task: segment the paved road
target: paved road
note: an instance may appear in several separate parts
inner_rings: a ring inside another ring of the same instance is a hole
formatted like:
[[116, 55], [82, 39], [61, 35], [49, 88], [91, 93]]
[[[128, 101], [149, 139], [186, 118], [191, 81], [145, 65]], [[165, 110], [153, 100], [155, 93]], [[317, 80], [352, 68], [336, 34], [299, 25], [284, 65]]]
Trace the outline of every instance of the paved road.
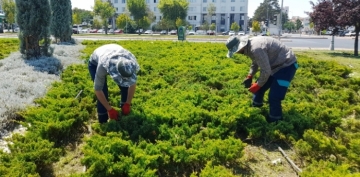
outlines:
[[[330, 45], [332, 38], [331, 36], [315, 36], [301, 35], [303, 36], [297, 35], [292, 35], [288, 37], [287, 38], [285, 34], [285, 37], [281, 39], [287, 46], [294, 48], [307, 48], [312, 49], [316, 48], [317, 49], [330, 49]], [[335, 50], [354, 50], [355, 38], [353, 37], [335, 37], [334, 40], [334, 46]]]
[[[321, 36], [309, 35], [289, 34], [285, 34], [281, 37], [281, 41], [285, 43], [288, 46], [292, 48], [311, 49], [320, 49], [329, 50], [332, 36]], [[145, 35], [137, 36], [139, 35], [129, 36], [125, 36], [117, 35], [115, 36], [110, 34], [106, 36], [94, 35], [73, 35], [72, 37], [79, 40], [168, 40], [177, 41], [177, 37], [173, 35], [164, 37], [164, 36], [160, 37]], [[335, 50], [354, 50], [355, 37], [335, 37], [334, 44]], [[222, 36], [209, 36], [208, 38], [203, 36], [200, 38], [194, 38], [195, 36], [190, 37], [186, 39], [187, 41], [202, 42], [225, 42], [227, 38]], [[8, 37], [17, 38], [17, 34], [13, 34], [9, 35], [0, 34], [0, 37]]]

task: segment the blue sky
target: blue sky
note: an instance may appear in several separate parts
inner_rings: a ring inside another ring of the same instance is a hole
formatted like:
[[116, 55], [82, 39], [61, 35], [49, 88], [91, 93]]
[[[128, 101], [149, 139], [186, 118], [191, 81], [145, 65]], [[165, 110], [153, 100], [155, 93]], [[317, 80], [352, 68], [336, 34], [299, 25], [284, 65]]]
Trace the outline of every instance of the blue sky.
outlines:
[[[310, 6], [309, 0], [283, 0], [283, 6], [288, 6], [289, 8], [289, 17], [296, 16], [304, 17], [308, 16], [303, 12], [306, 11], [312, 11], [311, 8], [311, 4]], [[82, 9], [91, 10], [93, 10], [90, 8], [94, 6], [94, 0], [71, 0], [73, 9], [75, 7]], [[249, 9], [249, 17], [253, 17], [254, 12], [258, 7], [264, 0], [248, 0], [249, 2], [248, 11]], [[281, 7], [281, 2], [282, 0], [279, 0], [279, 4]], [[313, 1], [316, 2], [318, 1]]]

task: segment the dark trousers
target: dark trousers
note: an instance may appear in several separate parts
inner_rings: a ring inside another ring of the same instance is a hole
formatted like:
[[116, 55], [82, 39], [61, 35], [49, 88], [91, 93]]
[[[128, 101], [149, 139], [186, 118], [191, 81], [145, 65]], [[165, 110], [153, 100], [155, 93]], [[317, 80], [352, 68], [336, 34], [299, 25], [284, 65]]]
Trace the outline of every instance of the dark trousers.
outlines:
[[298, 65], [296, 61], [295, 63], [291, 65], [280, 70], [271, 76], [269, 78], [267, 82], [260, 88], [258, 92], [256, 92], [253, 96], [253, 105], [255, 106], [264, 104], [263, 103], [263, 98], [265, 93], [269, 88], [269, 96], [268, 94], [269, 104], [270, 110], [269, 117], [273, 119], [281, 119], [282, 117], [282, 109], [281, 102], [285, 97], [286, 93], [291, 81], [293, 78], [295, 74], [298, 67]]
[[[97, 107], [98, 119], [99, 123], [104, 123], [108, 121], [108, 114], [106, 109], [97, 98]], [[123, 87], [119, 86], [120, 90], [121, 97], [120, 106], [121, 107], [127, 100], [128, 91], [128, 87]], [[92, 81], [94, 82], [95, 77], [96, 73], [97, 65], [95, 65], [90, 62], [89, 61], [88, 66], [89, 71]], [[109, 100], [108, 97], [108, 91], [107, 80], [105, 77], [105, 82], [104, 86], [102, 90], [107, 100]]]

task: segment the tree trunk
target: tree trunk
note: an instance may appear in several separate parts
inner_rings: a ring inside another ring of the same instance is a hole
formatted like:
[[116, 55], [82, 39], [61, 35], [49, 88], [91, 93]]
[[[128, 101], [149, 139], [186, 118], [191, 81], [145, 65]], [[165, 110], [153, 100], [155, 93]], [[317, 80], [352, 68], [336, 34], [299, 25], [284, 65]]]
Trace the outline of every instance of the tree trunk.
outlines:
[[358, 40], [359, 36], [360, 26], [357, 25], [355, 28], [355, 37], [354, 52], [354, 56], [358, 56]]
[[33, 56], [37, 57], [41, 55], [41, 52], [39, 44], [39, 40], [36, 38], [32, 36], [27, 36], [26, 39], [26, 52], [27, 56]]

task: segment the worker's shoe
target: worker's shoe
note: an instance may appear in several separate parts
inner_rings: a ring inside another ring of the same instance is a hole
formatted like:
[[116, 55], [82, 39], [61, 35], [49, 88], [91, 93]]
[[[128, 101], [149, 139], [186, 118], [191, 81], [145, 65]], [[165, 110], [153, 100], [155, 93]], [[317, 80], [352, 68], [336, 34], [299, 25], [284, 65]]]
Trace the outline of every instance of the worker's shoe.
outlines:
[[251, 106], [254, 107], [262, 107], [263, 105], [263, 103], [259, 103], [252, 101]]

